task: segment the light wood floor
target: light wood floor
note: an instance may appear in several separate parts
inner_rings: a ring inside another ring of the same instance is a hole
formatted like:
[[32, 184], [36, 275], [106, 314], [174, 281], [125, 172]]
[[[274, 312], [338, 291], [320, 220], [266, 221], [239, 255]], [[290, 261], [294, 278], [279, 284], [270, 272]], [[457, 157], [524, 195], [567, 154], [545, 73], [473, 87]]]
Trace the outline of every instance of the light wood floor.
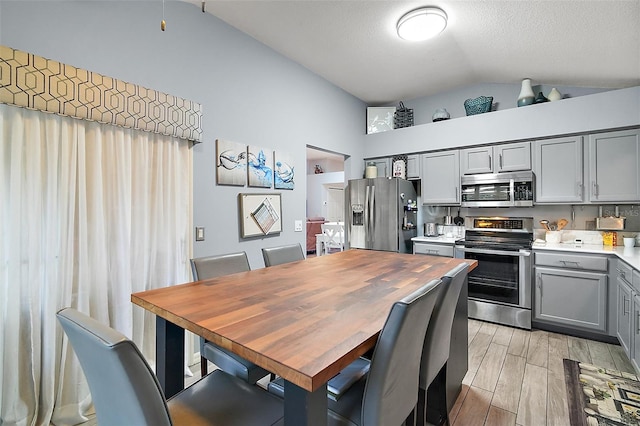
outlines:
[[[450, 414], [452, 426], [545, 426], [569, 426], [568, 409], [562, 359], [567, 358], [608, 368], [634, 373], [634, 369], [620, 346], [538, 330], [528, 331], [469, 319], [469, 370], [463, 382], [463, 388]], [[192, 366], [193, 377], [185, 377], [185, 387], [200, 379], [200, 363]], [[265, 388], [269, 376], [258, 383]], [[94, 418], [82, 426], [95, 426]], [[216, 367], [209, 362], [209, 372]]]
[[634, 369], [620, 346], [538, 330], [527, 331], [469, 319], [469, 370], [463, 382], [463, 388], [449, 416], [453, 426], [495, 426], [510, 425], [531, 426], [554, 425], [569, 426], [569, 419], [562, 358], [591, 363], [603, 367], [634, 373]]

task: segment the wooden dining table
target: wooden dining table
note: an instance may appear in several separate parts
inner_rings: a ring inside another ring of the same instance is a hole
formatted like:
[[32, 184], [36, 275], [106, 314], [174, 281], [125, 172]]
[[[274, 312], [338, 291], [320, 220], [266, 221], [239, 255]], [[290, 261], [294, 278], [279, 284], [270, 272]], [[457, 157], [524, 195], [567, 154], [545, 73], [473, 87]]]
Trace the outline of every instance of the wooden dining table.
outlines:
[[338, 253], [220, 277], [131, 294], [131, 301], [156, 315], [156, 373], [167, 398], [184, 388], [184, 330], [188, 330], [284, 378], [285, 382], [285, 425], [325, 425], [327, 421], [327, 382], [350, 363], [373, 348], [393, 303], [430, 281], [441, 277], [460, 263], [467, 262], [474, 269], [477, 261], [431, 256], [353, 249]]

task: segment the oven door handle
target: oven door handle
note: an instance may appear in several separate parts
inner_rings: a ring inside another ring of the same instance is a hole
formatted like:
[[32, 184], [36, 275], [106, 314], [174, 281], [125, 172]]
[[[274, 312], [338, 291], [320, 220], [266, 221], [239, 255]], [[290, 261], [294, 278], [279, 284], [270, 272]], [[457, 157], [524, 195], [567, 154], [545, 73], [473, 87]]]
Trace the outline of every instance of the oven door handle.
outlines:
[[531, 254], [531, 252], [522, 250], [518, 251], [492, 250], [490, 249], [483, 249], [467, 248], [458, 246], [459, 247], [455, 247], [465, 253], [492, 254], [497, 255], [503, 255], [517, 257], [529, 257]]

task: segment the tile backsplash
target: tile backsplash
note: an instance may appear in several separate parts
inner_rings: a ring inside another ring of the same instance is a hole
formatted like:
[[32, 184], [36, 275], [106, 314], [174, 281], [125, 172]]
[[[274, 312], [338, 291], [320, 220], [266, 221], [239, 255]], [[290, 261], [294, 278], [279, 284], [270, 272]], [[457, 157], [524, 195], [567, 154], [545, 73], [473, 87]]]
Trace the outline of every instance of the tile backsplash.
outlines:
[[[601, 231], [595, 231], [595, 219], [598, 215], [598, 205], [538, 205], [527, 208], [460, 208], [460, 215], [464, 217], [471, 216], [534, 217], [534, 237], [544, 239], [545, 230], [539, 222], [544, 219], [553, 223], [564, 217], [569, 221], [563, 232], [562, 241], [572, 241], [576, 238], [582, 238], [584, 244], [590, 244], [586, 241], [593, 241], [592, 244], [602, 244]], [[626, 217], [625, 227], [623, 231], [618, 231], [618, 245], [623, 245], [623, 237], [634, 237], [640, 233], [640, 205], [620, 204], [618, 208], [620, 216]], [[442, 224], [448, 211], [448, 207], [428, 206], [423, 205], [420, 212], [422, 222], [434, 222]], [[602, 205], [603, 216], [610, 216], [615, 214], [615, 205]], [[458, 213], [458, 207], [452, 207], [451, 212], [454, 217]]]

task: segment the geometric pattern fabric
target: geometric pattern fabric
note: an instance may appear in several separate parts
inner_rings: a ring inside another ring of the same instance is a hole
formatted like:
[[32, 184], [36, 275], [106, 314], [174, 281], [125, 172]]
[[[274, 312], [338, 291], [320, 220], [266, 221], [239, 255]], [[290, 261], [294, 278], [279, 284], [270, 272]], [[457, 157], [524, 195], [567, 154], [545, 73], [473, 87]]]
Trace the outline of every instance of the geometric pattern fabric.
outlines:
[[202, 108], [200, 104], [151, 89], [51, 60], [39, 56], [0, 45], [0, 103], [4, 103], [57, 114], [173, 136], [195, 142], [202, 142]]

